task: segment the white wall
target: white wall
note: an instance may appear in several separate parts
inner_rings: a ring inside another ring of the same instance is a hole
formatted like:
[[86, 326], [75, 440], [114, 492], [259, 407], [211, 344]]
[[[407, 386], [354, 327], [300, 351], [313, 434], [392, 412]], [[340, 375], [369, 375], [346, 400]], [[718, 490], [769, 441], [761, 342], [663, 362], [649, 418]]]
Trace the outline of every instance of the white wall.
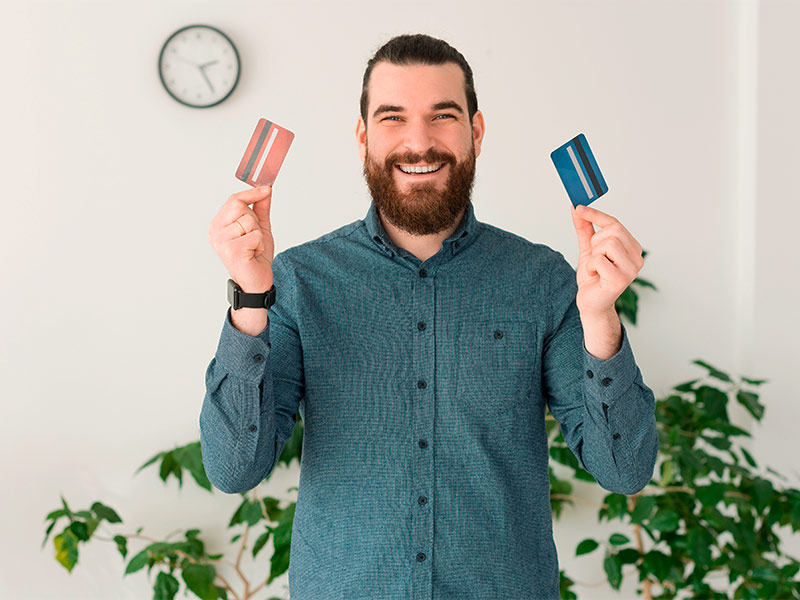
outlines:
[[[277, 253], [364, 216], [369, 200], [354, 139], [360, 84], [367, 60], [384, 41], [398, 33], [425, 32], [452, 42], [470, 61], [487, 129], [473, 197], [477, 218], [558, 249], [575, 265], [578, 250], [567, 198], [548, 156], [550, 151], [581, 130], [588, 136], [611, 191], [593, 206], [619, 218], [649, 252], [642, 275], [660, 288], [641, 293], [640, 324], [628, 331], [646, 382], [662, 397], [671, 386], [704, 373], [689, 362], [700, 357], [727, 371], [771, 380], [761, 391], [767, 414], [752, 443], [758, 461], [798, 480], [793, 422], [800, 389], [795, 376], [799, 291], [794, 233], [800, 212], [791, 174], [797, 164], [800, 88], [793, 73], [800, 44], [793, 32], [800, 10], [793, 2], [673, 1], [403, 2], [160, 2], [38, 1], [3, 9], [2, 177], [0, 351], [4, 414], [0, 434], [5, 522], [0, 551], [0, 596], [18, 598], [106, 599], [151, 597], [151, 585], [141, 573], [123, 578], [124, 563], [110, 544], [90, 543], [71, 575], [54, 561], [51, 541], [42, 549], [44, 515], [60, 506], [60, 493], [76, 510], [102, 500], [121, 512], [127, 533], [144, 524], [144, 534], [161, 539], [176, 528], [199, 527], [213, 552], [227, 547], [226, 523], [239, 497], [204, 493], [190, 479], [182, 489], [161, 483], [152, 467], [133, 478], [136, 469], [158, 451], [197, 440], [205, 369], [215, 350], [227, 306], [224, 268], [206, 239], [208, 224], [228, 195], [246, 188], [233, 174], [257, 118], [264, 116], [293, 129], [297, 136], [274, 191], [272, 221]], [[162, 89], [155, 66], [161, 46], [174, 29], [197, 22], [215, 25], [232, 37], [242, 56], [243, 74], [233, 97], [210, 110], [193, 110], [178, 104]], [[597, 556], [573, 558], [586, 529], [614, 531], [596, 523], [596, 508], [578, 505], [555, 524], [561, 566], [583, 584], [606, 581]], [[296, 469], [277, 471], [266, 492], [284, 498], [298, 476]], [[620, 597], [603, 584], [576, 588], [582, 599]], [[577, 489], [589, 500], [600, 501], [605, 491], [580, 483]], [[267, 572], [263, 559], [244, 568], [254, 578]], [[636, 576], [625, 579], [623, 597], [633, 597]], [[747, 414], [733, 407], [732, 418], [749, 429]], [[285, 575], [269, 591], [282, 593]], [[798, 554], [797, 535], [787, 549]]]

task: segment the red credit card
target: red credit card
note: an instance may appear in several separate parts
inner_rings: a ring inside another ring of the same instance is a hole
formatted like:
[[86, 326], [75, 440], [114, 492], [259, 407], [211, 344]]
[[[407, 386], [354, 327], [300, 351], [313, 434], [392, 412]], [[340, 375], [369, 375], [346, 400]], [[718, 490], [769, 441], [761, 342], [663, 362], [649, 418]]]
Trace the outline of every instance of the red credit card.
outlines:
[[258, 123], [236, 172], [236, 178], [255, 187], [273, 184], [295, 135], [290, 131], [273, 123], [267, 119], [261, 118]]

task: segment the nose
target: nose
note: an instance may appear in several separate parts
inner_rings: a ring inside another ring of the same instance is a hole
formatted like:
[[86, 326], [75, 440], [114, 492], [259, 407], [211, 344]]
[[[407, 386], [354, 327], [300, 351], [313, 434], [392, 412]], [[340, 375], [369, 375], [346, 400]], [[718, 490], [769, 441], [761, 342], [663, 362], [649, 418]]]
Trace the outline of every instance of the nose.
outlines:
[[426, 119], [415, 119], [410, 120], [405, 130], [405, 136], [404, 145], [410, 151], [423, 155], [431, 148], [436, 145], [436, 140], [432, 126]]

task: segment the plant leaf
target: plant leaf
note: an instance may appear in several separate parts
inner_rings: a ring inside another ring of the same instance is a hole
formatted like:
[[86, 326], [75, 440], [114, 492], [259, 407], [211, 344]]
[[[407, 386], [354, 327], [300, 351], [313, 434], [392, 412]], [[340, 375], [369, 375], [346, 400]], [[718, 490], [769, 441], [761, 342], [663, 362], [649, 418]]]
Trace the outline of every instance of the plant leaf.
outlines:
[[622, 579], [622, 565], [618, 557], [614, 554], [608, 554], [604, 560], [604, 569], [610, 585], [615, 589], [619, 590]]
[[609, 539], [609, 544], [618, 546], [630, 543], [630, 539], [624, 535], [617, 533], [613, 533]]
[[656, 497], [651, 495], [646, 496], [638, 496], [635, 507], [631, 514], [631, 523], [637, 524], [649, 519], [656, 504]]
[[182, 576], [189, 590], [203, 600], [217, 600], [218, 597], [217, 588], [212, 584], [216, 576], [216, 571], [213, 565], [206, 565], [195, 563], [189, 563], [182, 571]]
[[739, 390], [737, 393], [737, 400], [741, 405], [745, 407], [756, 420], [761, 421], [764, 413], [764, 406], [758, 400], [758, 395], [749, 391]]
[[179, 582], [174, 576], [162, 571], [158, 573], [153, 589], [154, 589], [154, 600], [173, 600], [179, 589]]
[[650, 528], [665, 532], [673, 531], [678, 529], [680, 518], [677, 512], [672, 509], [661, 509], [649, 523]]
[[579, 543], [576, 550], [576, 556], [578, 556], [589, 553], [599, 547], [599, 543], [593, 539], [589, 538], [586, 538]]
[[709, 376], [728, 382], [733, 382], [729, 375], [717, 369], [704, 361], [698, 359], [693, 361], [693, 363], [706, 368], [709, 372]]

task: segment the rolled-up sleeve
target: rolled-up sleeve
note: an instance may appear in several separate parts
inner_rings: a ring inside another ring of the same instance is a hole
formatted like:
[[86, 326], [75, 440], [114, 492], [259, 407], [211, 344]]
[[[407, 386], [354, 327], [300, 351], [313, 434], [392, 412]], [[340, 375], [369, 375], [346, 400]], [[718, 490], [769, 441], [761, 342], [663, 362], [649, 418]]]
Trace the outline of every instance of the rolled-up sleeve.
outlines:
[[622, 322], [622, 345], [615, 355], [605, 360], [597, 359], [586, 350], [581, 322], [576, 303], [577, 286], [576, 273], [560, 252], [554, 252], [555, 258], [550, 270], [549, 300], [552, 312], [543, 345], [542, 378], [545, 397], [551, 413], [560, 424], [563, 437], [583, 468], [587, 470], [605, 490], [625, 494], [635, 494], [646, 486], [652, 477], [658, 450], [658, 440], [655, 416], [655, 398], [652, 390], [644, 383], [632, 351], [626, 329]]

